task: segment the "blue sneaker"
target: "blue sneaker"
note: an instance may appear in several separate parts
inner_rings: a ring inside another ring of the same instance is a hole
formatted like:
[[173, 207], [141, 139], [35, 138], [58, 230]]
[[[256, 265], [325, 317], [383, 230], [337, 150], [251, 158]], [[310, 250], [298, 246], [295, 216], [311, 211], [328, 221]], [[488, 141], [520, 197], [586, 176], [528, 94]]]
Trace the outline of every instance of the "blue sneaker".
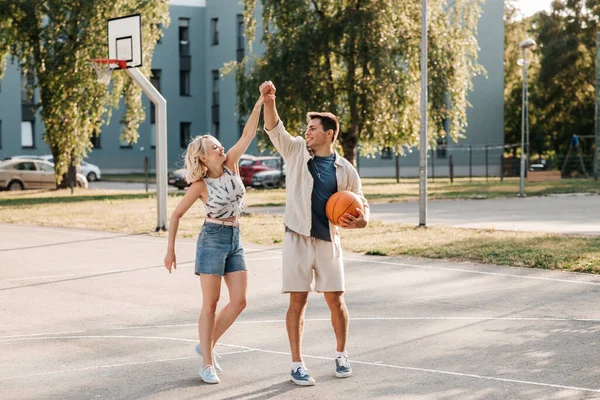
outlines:
[[[223, 371], [217, 361], [217, 358], [221, 358], [221, 356], [217, 353], [214, 350], [213, 352], [213, 358], [214, 366], [217, 372], [221, 372]], [[198, 356], [203, 357], [200, 344], [199, 342], [195, 347], [195, 350], [198, 355]]]
[[352, 375], [352, 370], [347, 356], [340, 356], [335, 358], [335, 363], [336, 369], [335, 373], [336, 377], [340, 378], [344, 378], [348, 377]]
[[291, 371], [291, 381], [298, 385], [305, 386], [312, 386], [316, 384], [316, 382], [308, 373], [308, 369], [302, 366]]
[[214, 367], [210, 365], [209, 366], [203, 367], [201, 368], [199, 373], [202, 380], [207, 383], [212, 384], [216, 384], [220, 383], [220, 379], [218, 377]]

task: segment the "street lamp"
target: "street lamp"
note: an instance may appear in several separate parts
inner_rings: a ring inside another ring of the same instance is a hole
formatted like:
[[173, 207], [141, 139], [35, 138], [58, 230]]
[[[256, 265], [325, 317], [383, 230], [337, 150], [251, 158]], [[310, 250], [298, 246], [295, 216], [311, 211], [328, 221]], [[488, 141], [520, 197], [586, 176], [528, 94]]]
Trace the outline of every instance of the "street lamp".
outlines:
[[[524, 191], [525, 163], [525, 153], [529, 159], [529, 134], [528, 111], [528, 95], [527, 72], [526, 50], [535, 46], [536, 44], [534, 40], [530, 38], [529, 37], [518, 45], [523, 51], [523, 58], [519, 60], [518, 64], [523, 66], [522, 101], [522, 110], [521, 143], [520, 177], [520, 186], [519, 197], [525, 197]], [[525, 137], [526, 135], [527, 148], [527, 152], [525, 152]]]

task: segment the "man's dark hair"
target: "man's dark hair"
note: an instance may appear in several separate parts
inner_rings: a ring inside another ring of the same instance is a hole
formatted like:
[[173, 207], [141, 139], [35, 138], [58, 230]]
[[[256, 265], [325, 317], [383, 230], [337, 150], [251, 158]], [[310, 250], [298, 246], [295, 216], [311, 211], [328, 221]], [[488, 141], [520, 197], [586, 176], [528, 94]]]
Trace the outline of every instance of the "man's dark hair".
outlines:
[[337, 138], [339, 131], [339, 123], [338, 119], [334, 114], [327, 112], [307, 112], [307, 124], [313, 119], [319, 119], [323, 127], [324, 131], [332, 130], [333, 132], [332, 143], [334, 143]]

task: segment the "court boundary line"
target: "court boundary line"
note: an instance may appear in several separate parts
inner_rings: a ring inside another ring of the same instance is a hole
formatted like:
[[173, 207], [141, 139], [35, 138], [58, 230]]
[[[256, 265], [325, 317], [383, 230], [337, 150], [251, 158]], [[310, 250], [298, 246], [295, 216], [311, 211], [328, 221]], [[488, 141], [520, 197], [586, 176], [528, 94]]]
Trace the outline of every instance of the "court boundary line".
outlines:
[[[490, 376], [424, 368], [363, 361], [351, 359], [351, 363], [362, 365], [436, 374], [493, 381], [505, 383], [518, 384], [578, 391], [585, 392], [600, 393], [600, 389], [595, 389], [563, 385]], [[139, 362], [87, 367], [77, 369], [57, 371], [49, 371], [44, 373], [4, 377], [0, 377], [0, 381], [15, 379], [29, 378], [37, 376], [74, 372], [78, 372], [83, 370], [113, 368], [125, 366], [184, 360], [195, 358], [196, 357], [185, 357], [179, 358], [167, 359]], [[196, 342], [196, 340], [179, 338], [140, 336], [85, 335], [87, 336], [53, 336], [34, 338], [25, 338], [20, 340], [49, 340], [53, 339], [57, 340], [72, 339], [144, 339], [165, 340], [183, 342]], [[221, 346], [269, 354], [291, 356], [292, 353], [244, 346], [220, 343]], [[333, 361], [334, 357], [329, 357], [309, 355], [302, 355], [306, 358]]]
[[[468, 321], [486, 321], [491, 322], [495, 321], [528, 322], [574, 322], [589, 323], [593, 324], [600, 323], [600, 318], [570, 318], [548, 317], [467, 317], [451, 316], [447, 317], [437, 316], [422, 317], [415, 316], [411, 317], [350, 317], [348, 321], [447, 321], [451, 322]], [[68, 335], [95, 332], [124, 331], [131, 330], [160, 329], [174, 328], [197, 327], [197, 323], [183, 323], [179, 324], [149, 325], [126, 326], [72, 331], [51, 332], [14, 335], [0, 336], [0, 343], [14, 340], [53, 335]], [[234, 321], [234, 325], [255, 324], [266, 324], [285, 323], [286, 320], [238, 320]], [[330, 318], [306, 318], [304, 322], [331, 322]]]

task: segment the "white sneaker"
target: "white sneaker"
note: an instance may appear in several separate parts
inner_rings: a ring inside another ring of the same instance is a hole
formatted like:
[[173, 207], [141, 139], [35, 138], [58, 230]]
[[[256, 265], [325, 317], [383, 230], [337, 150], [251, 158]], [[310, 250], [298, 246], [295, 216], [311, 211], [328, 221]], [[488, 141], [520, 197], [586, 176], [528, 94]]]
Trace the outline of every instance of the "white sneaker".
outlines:
[[[218, 362], [217, 359], [222, 357], [217, 353], [218, 352], [213, 351], [213, 358], [214, 366], [217, 372], [223, 372], [223, 371]], [[195, 347], [195, 350], [198, 355], [198, 356], [203, 357], [200, 344], [199, 342]]]
[[352, 369], [351, 367], [347, 356], [340, 356], [335, 358], [335, 363], [336, 369], [335, 373], [336, 377], [340, 378], [344, 378], [348, 377], [352, 375]]
[[199, 373], [202, 380], [207, 383], [212, 384], [216, 384], [220, 383], [220, 379], [218, 377], [214, 367], [211, 365], [201, 368]]
[[315, 379], [310, 376], [307, 369], [303, 366], [301, 366], [291, 371], [291, 375], [290, 377], [291, 381], [298, 385], [305, 386], [312, 386], [316, 384]]

